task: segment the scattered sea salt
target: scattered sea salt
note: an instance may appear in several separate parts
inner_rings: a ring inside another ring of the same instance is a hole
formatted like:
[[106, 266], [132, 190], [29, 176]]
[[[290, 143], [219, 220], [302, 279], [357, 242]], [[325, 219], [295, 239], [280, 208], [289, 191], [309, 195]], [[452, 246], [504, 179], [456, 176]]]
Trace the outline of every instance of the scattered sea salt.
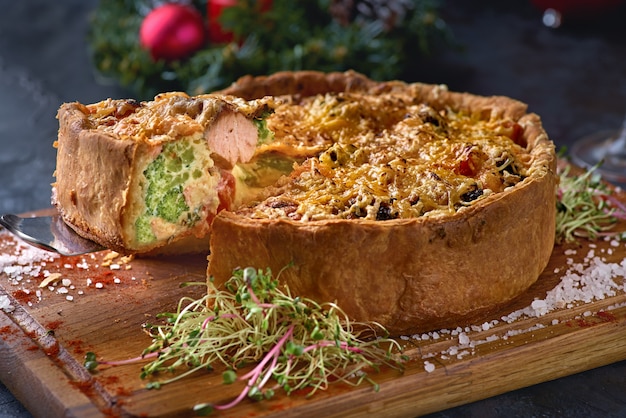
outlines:
[[425, 361], [424, 364], [424, 368], [426, 372], [430, 373], [434, 371], [435, 369], [435, 365], [432, 363], [428, 361]]
[[[455, 357], [460, 360], [467, 355], [473, 355], [477, 346], [498, 341], [505, 341], [516, 336], [527, 334], [532, 337], [536, 331], [561, 323], [560, 319], [553, 319], [547, 324], [537, 323], [529, 327], [508, 329], [504, 333], [497, 331], [489, 336], [484, 334], [501, 322], [511, 324], [519, 319], [539, 318], [558, 309], [571, 308], [626, 292], [626, 258], [619, 263], [609, 262], [596, 254], [605, 252], [604, 248], [597, 251], [597, 245], [592, 245], [581, 263], [570, 257], [566, 259], [566, 267], [554, 269], [554, 274], [561, 274], [560, 281], [554, 288], [547, 292], [543, 299], [537, 298], [526, 307], [494, 320], [477, 325], [447, 329], [412, 335], [410, 339], [424, 341], [453, 337], [457, 339], [459, 345], [453, 345], [439, 352], [422, 352], [422, 359], [438, 357], [443, 361]], [[616, 309], [626, 306], [626, 301], [604, 308], [608, 310]], [[430, 362], [424, 361], [425, 370], [431, 372], [436, 367]], [[595, 315], [590, 309], [577, 317], [578, 319]], [[564, 251], [566, 255], [576, 255], [577, 251], [573, 249]], [[618, 241], [610, 242], [611, 246], [621, 245]], [[607, 253], [611, 254], [614, 249], [608, 248]]]

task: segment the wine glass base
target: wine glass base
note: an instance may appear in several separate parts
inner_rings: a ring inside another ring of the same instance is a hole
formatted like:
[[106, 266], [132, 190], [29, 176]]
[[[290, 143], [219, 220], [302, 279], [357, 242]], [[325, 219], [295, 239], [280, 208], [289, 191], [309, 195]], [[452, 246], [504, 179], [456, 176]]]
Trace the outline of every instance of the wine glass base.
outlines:
[[587, 169], [597, 166], [596, 170], [604, 179], [622, 187], [626, 187], [626, 150], [617, 143], [620, 131], [607, 130], [595, 133], [580, 139], [571, 147], [570, 154], [573, 163]]

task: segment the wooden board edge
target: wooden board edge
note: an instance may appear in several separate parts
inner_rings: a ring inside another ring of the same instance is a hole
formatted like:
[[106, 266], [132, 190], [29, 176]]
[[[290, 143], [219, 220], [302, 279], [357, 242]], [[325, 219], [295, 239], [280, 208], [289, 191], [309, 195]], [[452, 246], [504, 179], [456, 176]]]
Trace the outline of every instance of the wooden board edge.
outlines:
[[0, 379], [11, 393], [17, 398], [34, 417], [48, 417], [52, 416], [65, 417], [76, 416], [87, 417], [101, 417], [102, 413], [88, 397], [80, 391], [79, 387], [73, 384], [61, 368], [35, 344], [27, 345], [23, 341], [33, 341], [26, 335], [18, 336], [24, 332], [8, 316], [3, 314], [0, 318], [0, 328], [11, 333], [11, 337], [0, 339], [0, 353], [3, 365], [0, 369]]
[[[60, 344], [58, 340], [40, 324], [8, 293], [0, 286], [0, 295], [9, 299], [13, 308], [10, 312], [1, 311], [0, 320], [0, 328], [4, 337], [0, 340], [0, 351], [3, 362], [9, 367], [0, 367], [0, 379], [16, 398], [35, 416], [98, 417], [102, 416], [102, 411], [112, 410], [114, 405], [107, 393], [91, 376], [87, 370]], [[85, 386], [91, 390], [85, 391]]]

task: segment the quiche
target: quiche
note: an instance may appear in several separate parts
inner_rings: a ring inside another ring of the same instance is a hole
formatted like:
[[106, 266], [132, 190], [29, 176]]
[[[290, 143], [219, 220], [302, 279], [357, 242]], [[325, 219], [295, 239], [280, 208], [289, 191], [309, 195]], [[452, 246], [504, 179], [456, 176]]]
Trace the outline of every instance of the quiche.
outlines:
[[208, 277], [220, 287], [237, 267], [270, 268], [294, 294], [338, 303], [352, 320], [379, 322], [393, 335], [457, 326], [471, 322], [511, 301], [533, 284], [547, 264], [555, 241], [556, 155], [537, 115], [528, 112], [525, 104], [505, 97], [484, 97], [448, 91], [444, 86], [394, 81], [377, 83], [355, 73], [327, 74], [307, 72], [276, 74], [268, 77], [244, 78], [222, 93], [251, 98], [288, 95], [289, 100], [266, 119], [268, 128], [297, 150], [307, 149], [310, 156], [297, 164], [292, 172], [264, 191], [262, 196], [234, 210], [220, 212], [212, 223]]
[[395, 81], [377, 82], [355, 72], [331, 73], [304, 71], [243, 78], [221, 92], [192, 97], [182, 93], [164, 93], [149, 102], [110, 99], [90, 105], [70, 103], [60, 107], [57, 164], [53, 200], [66, 222], [82, 235], [123, 253], [208, 252], [207, 278], [220, 288], [238, 267], [270, 268], [294, 294], [325, 302], [336, 302], [353, 321], [381, 323], [393, 336], [467, 324], [511, 301], [535, 282], [547, 264], [554, 244], [557, 176], [555, 151], [537, 115], [528, 112], [525, 104], [507, 97], [485, 97], [449, 91], [445, 86]]

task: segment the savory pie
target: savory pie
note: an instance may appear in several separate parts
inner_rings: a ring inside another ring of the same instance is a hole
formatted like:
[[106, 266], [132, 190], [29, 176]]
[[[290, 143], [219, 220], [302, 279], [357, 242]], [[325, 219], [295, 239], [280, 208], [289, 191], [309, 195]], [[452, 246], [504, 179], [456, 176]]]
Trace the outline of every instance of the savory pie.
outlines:
[[91, 105], [64, 104], [59, 111], [60, 126], [54, 200], [66, 222], [83, 235], [120, 252], [209, 252], [208, 276], [219, 286], [239, 267], [271, 268], [293, 292], [323, 302], [337, 302], [353, 320], [379, 322], [393, 334], [430, 330], [470, 321], [512, 300], [535, 282], [548, 262], [554, 241], [556, 188], [555, 153], [537, 115], [527, 112], [526, 104], [504, 97], [484, 97], [448, 91], [445, 86], [395, 81], [377, 83], [358, 73], [323, 73], [308, 71], [279, 73], [264, 77], [245, 77], [222, 92], [194, 97], [181, 93], [163, 93], [150, 102], [108, 100]]

